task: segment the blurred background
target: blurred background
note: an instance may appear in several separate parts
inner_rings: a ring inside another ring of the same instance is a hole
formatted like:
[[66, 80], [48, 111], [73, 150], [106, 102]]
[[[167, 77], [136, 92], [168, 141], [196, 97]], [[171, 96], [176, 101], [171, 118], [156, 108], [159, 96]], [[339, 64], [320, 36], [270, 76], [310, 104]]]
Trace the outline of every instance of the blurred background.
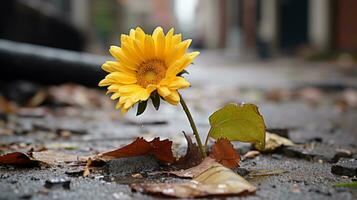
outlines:
[[243, 59], [264, 59], [284, 55], [298, 55], [314, 59], [334, 58], [353, 61], [356, 57], [357, 43], [357, 26], [355, 20], [357, 16], [355, 9], [357, 5], [356, 0], [271, 0], [267, 1], [259, 0], [106, 0], [99, 1], [90, 0], [15, 0], [2, 2], [1, 8], [0, 31], [0, 38], [9, 40], [53, 47], [57, 48], [101, 54], [107, 54], [108, 45], [118, 44], [118, 36], [122, 33], [127, 33], [132, 28], [139, 26], [148, 32], [152, 32], [153, 28], [159, 25], [166, 30], [174, 26], [178, 32], [182, 32], [185, 38], [193, 38], [193, 48], [208, 50], [226, 50], [232, 53], [235, 57]]
[[[37, 84], [56, 85], [71, 82], [97, 88], [97, 84], [106, 74], [100, 68], [104, 61], [111, 59], [108, 50], [110, 45], [119, 45], [119, 38], [122, 33], [128, 34], [129, 30], [138, 26], [142, 27], [147, 33], [151, 33], [155, 27], [162, 26], [166, 32], [173, 26], [177, 32], [183, 33], [183, 38], [193, 38], [192, 50], [197, 48], [201, 53], [189, 70], [190, 74], [188, 78], [193, 87], [192, 99], [198, 99], [203, 95], [212, 98], [218, 93], [225, 95], [215, 98], [237, 101], [258, 101], [257, 93], [263, 88], [269, 94], [271, 89], [273, 98], [285, 98], [281, 88], [292, 90], [301, 87], [314, 88], [306, 93], [316, 98], [321, 90], [338, 90], [353, 89], [353, 105], [357, 105], [357, 66], [357, 23], [356, 0], [13, 0], [1, 2], [0, 11], [0, 93], [7, 99], [14, 99], [26, 96], [29, 85]], [[246, 87], [247, 98], [243, 95], [242, 88]], [[31, 81], [24, 84], [15, 81]], [[216, 90], [212, 87], [222, 87]], [[234, 93], [239, 90], [239, 94]]]

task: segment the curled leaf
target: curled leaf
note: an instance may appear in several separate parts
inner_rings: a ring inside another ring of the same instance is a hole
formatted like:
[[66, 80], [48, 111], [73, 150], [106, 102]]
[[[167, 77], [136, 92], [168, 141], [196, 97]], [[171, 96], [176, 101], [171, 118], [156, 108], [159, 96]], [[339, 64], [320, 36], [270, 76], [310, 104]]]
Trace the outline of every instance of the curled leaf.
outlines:
[[117, 158], [130, 157], [146, 155], [152, 155], [157, 159], [162, 162], [167, 163], [173, 163], [175, 160], [171, 149], [172, 145], [172, 141], [169, 141], [168, 139], [160, 141], [160, 139], [156, 138], [149, 142], [142, 138], [137, 138], [135, 141], [130, 144], [123, 147], [115, 150], [102, 153], [97, 156], [100, 159], [105, 160], [109, 160]]
[[226, 138], [231, 141], [237, 141], [255, 143], [258, 149], [264, 149], [265, 143], [265, 126], [263, 117], [260, 114], [256, 105], [252, 104], [229, 104], [224, 107], [213, 113], [209, 118], [211, 128], [209, 132], [209, 136], [215, 139], [222, 138]]
[[240, 156], [234, 148], [230, 141], [225, 138], [221, 138], [219, 139], [218, 139], [214, 145], [213, 144], [212, 150], [210, 153], [210, 157], [215, 159], [216, 161], [220, 163], [226, 167], [231, 168], [239, 167]]
[[185, 169], [196, 166], [200, 164], [202, 160], [202, 156], [200, 152], [199, 147], [195, 144], [193, 143], [191, 137], [187, 135], [184, 133], [185, 138], [187, 142], [187, 150], [185, 156], [178, 158], [180, 159], [176, 162], [174, 164], [175, 167], [181, 169]]
[[204, 171], [211, 167], [220, 165], [215, 160], [209, 157], [206, 157], [200, 164], [194, 167], [184, 170], [172, 171], [168, 172], [169, 174], [173, 174], [179, 177], [186, 178], [192, 178], [200, 174]]
[[28, 167], [33, 166], [38, 164], [38, 161], [35, 160], [25, 153], [19, 152], [15, 152], [6, 154], [0, 156], [0, 165], [9, 165], [22, 166], [26, 166]]
[[88, 158], [86, 165], [83, 172], [83, 177], [87, 177], [90, 173], [90, 167], [92, 164], [92, 159], [90, 158]]
[[[266, 133], [266, 140], [264, 149], [260, 149], [261, 152], [271, 152], [282, 146], [294, 146], [295, 144], [290, 140], [284, 137], [279, 136], [279, 135], [267, 132]], [[255, 144], [255, 148], [257, 148], [258, 150], [258, 148]]]
[[134, 184], [130, 185], [133, 190], [145, 193], [158, 194], [174, 197], [185, 198], [204, 197], [208, 196], [231, 195], [237, 195], [251, 193], [256, 191], [256, 187], [252, 185], [242, 177], [238, 175], [231, 170], [223, 166], [218, 163], [216, 163], [212, 166], [198, 175], [191, 181], [183, 183], [154, 183]]

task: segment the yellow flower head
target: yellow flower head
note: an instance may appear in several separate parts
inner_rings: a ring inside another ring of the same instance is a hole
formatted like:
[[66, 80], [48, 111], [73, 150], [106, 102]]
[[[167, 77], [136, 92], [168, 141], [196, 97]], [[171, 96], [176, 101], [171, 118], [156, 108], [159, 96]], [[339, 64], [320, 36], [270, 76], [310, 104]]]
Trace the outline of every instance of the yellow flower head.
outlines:
[[108, 93], [113, 93], [111, 97], [114, 100], [119, 98], [116, 108], [120, 108], [123, 113], [126, 113], [132, 106], [138, 102], [144, 102], [146, 107], [146, 101], [150, 98], [159, 97], [157, 93], [166, 101], [173, 105], [177, 105], [181, 98], [176, 90], [189, 87], [191, 85], [182, 77], [178, 75], [192, 62], [195, 57], [199, 55], [197, 51], [190, 53], [186, 52], [191, 42], [190, 39], [182, 41], [181, 34], [174, 34], [174, 28], [170, 29], [165, 36], [162, 28], [158, 27], [154, 30], [152, 35], [147, 34], [138, 26], [135, 30], [131, 29], [129, 35], [122, 34], [120, 39], [121, 41], [121, 47], [111, 46], [109, 51], [117, 61], [106, 61], [101, 68], [109, 73], [104, 79], [100, 81], [99, 86], [108, 86]]

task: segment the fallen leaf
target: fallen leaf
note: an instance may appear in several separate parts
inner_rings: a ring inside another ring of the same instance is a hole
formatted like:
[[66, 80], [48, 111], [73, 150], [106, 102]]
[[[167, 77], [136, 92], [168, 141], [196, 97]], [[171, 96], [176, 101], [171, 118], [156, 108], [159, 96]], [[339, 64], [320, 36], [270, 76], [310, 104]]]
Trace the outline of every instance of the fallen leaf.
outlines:
[[0, 111], [3, 111], [5, 113], [13, 113], [17, 112], [18, 108], [18, 107], [15, 103], [11, 102], [6, 99], [1, 95], [0, 96]]
[[277, 88], [275, 88], [271, 90], [266, 92], [265, 97], [266, 99], [277, 102], [288, 100], [291, 98], [292, 94], [289, 90]]
[[140, 179], [144, 178], [142, 174], [138, 173], [134, 173], [136, 174], [132, 174], [131, 177]]
[[258, 149], [264, 149], [265, 141], [265, 126], [263, 117], [260, 114], [256, 105], [252, 104], [229, 104], [221, 109], [215, 112], [209, 117], [209, 121], [211, 126], [209, 133], [209, 136], [215, 139], [222, 138], [226, 138], [231, 141], [237, 141], [255, 143]]
[[252, 159], [259, 155], [261, 153], [258, 151], [252, 150], [254, 151], [248, 151], [243, 157], [247, 159]]
[[[279, 135], [267, 132], [266, 133], [266, 137], [265, 148], [259, 151], [262, 152], [271, 152], [282, 146], [294, 146], [295, 144], [290, 140], [284, 137], [279, 136]], [[255, 148], [257, 148], [258, 149], [256, 145]]]
[[184, 198], [205, 197], [209, 196], [230, 195], [241, 195], [255, 192], [257, 188], [251, 184], [242, 177], [238, 175], [231, 170], [225, 167], [218, 163], [217, 163], [212, 166], [198, 175], [192, 180], [188, 182], [182, 183], [154, 183], [132, 184], [131, 187], [133, 190], [145, 193], [156, 194], [160, 194], [172, 197]]
[[198, 175], [209, 168], [213, 166], [218, 166], [218, 163], [215, 161], [216, 160], [209, 157], [206, 157], [200, 164], [194, 167], [185, 170], [171, 171], [167, 173], [172, 174], [173, 174], [179, 177], [186, 178], [192, 178]]
[[48, 94], [50, 102], [52, 102], [58, 105], [65, 105], [83, 107], [105, 107], [108, 102], [107, 98], [102, 98], [102, 95], [99, 95], [99, 91], [92, 89], [76, 84], [63, 84], [59, 86], [52, 86], [48, 88]]
[[31, 155], [35, 160], [40, 161], [47, 164], [52, 165], [58, 165], [76, 162], [85, 162], [87, 157], [75, 155], [62, 153], [56, 151], [46, 150], [48, 151], [32, 152]]
[[297, 91], [296, 92], [295, 96], [312, 104], [315, 105], [319, 103], [323, 100], [323, 92], [319, 89], [315, 87], [305, 87], [307, 88], [303, 88]]
[[181, 169], [186, 169], [199, 165], [202, 161], [202, 156], [201, 154], [198, 146], [192, 142], [192, 140], [190, 136], [188, 136], [184, 133], [187, 143], [187, 150], [185, 156], [181, 157], [174, 163], [174, 167]]
[[346, 111], [350, 108], [356, 108], [357, 106], [357, 90], [353, 89], [346, 89], [346, 91], [345, 89], [337, 100], [336, 99], [335, 106], [341, 111]]
[[219, 138], [213, 146], [209, 156], [212, 158], [213, 158], [218, 162], [226, 167], [231, 168], [239, 167], [240, 156], [234, 148], [233, 146], [228, 139], [224, 138]]
[[27, 102], [25, 105], [27, 107], [36, 107], [42, 104], [48, 97], [48, 92], [43, 89], [39, 89]]
[[175, 160], [171, 149], [172, 145], [172, 141], [170, 141], [167, 139], [160, 141], [160, 139], [156, 138], [149, 142], [142, 138], [137, 138], [135, 141], [130, 144], [123, 147], [115, 150], [102, 153], [97, 156], [97, 158], [104, 160], [111, 160], [117, 158], [132, 157], [146, 155], [153, 155], [155, 158], [164, 163], [173, 163]]
[[87, 177], [90, 173], [90, 169], [89, 169], [92, 164], [92, 159], [90, 158], [88, 158], [86, 165], [83, 172], [83, 177]]
[[30, 167], [31, 166], [35, 166], [39, 164], [39, 162], [33, 159], [28, 155], [26, 153], [18, 152], [15, 152], [6, 154], [0, 156], [0, 164], [3, 165], [9, 165], [22, 166], [26, 166]]
[[3, 155], [0, 156], [0, 164], [5, 165], [26, 166], [36, 166], [41, 164], [50, 165], [57, 165], [75, 162], [81, 162], [85, 161], [86, 158], [75, 155], [71, 155], [57, 152], [53, 151], [49, 151], [45, 150], [47, 151], [33, 152], [26, 153], [18, 152], [14, 152]]
[[353, 107], [357, 107], [357, 90], [353, 89], [345, 89], [347, 90], [343, 91], [342, 96], [342, 100], [346, 102], [349, 106], [355, 108]]

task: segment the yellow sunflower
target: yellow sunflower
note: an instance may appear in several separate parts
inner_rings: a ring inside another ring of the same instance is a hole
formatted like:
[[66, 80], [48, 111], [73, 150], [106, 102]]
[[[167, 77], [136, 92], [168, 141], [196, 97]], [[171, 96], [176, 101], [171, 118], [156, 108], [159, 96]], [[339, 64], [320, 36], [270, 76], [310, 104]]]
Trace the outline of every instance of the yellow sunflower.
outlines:
[[120, 99], [115, 107], [125, 113], [137, 102], [145, 102], [145, 106], [148, 99], [154, 97], [157, 93], [166, 101], [173, 105], [177, 105], [180, 101], [180, 96], [177, 90], [189, 87], [190, 83], [180, 76], [180, 75], [199, 53], [197, 51], [189, 53], [186, 52], [191, 42], [190, 39], [182, 41], [182, 34], [174, 34], [174, 28], [170, 29], [165, 36], [162, 27], [157, 27], [151, 35], [146, 34], [141, 28], [137, 27], [135, 30], [131, 29], [129, 35], [122, 34], [120, 39], [121, 41], [121, 47], [111, 46], [109, 51], [116, 61], [107, 61], [102, 65], [102, 69], [109, 73], [104, 79], [100, 81], [99, 86], [108, 86], [108, 93], [112, 93], [111, 99]]

